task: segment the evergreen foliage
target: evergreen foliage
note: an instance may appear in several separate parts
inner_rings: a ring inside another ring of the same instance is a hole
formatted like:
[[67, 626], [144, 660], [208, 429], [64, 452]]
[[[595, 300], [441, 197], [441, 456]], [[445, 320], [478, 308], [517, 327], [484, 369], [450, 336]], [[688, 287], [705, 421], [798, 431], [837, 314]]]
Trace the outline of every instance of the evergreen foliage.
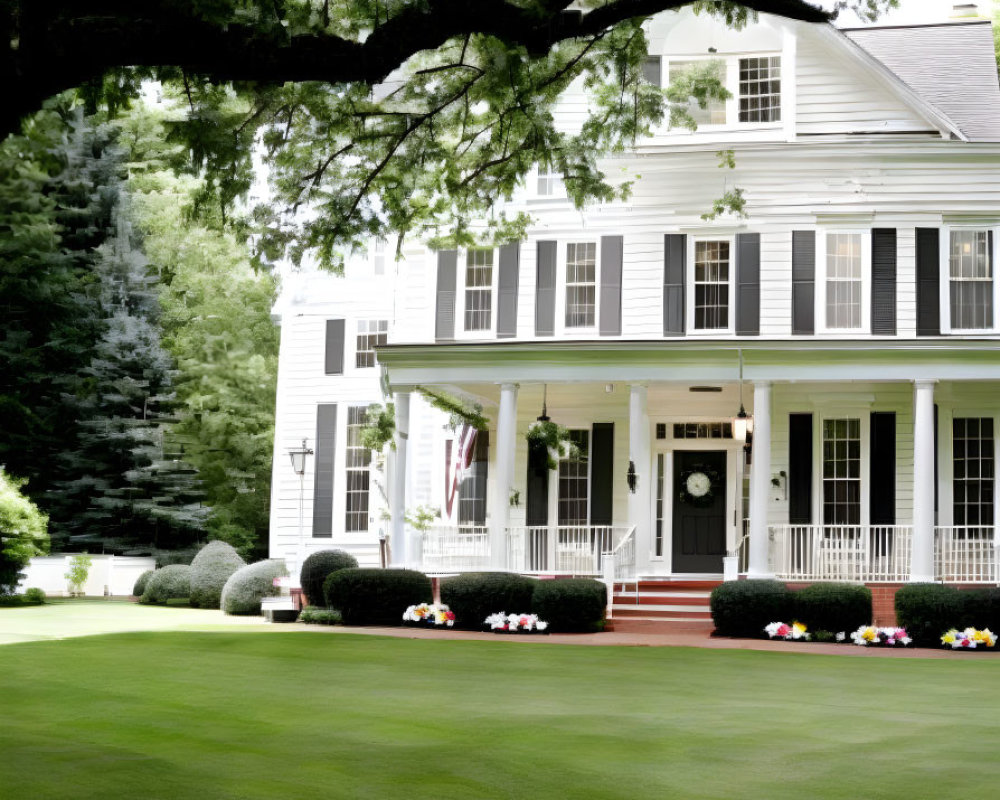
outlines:
[[143, 604], [165, 604], [169, 600], [189, 598], [191, 589], [191, 566], [176, 564], [157, 569], [148, 580], [140, 600]]
[[241, 568], [231, 575], [224, 585], [221, 597], [221, 609], [228, 615], [259, 615], [261, 611], [261, 600], [266, 597], [277, 596], [281, 590], [274, 584], [274, 579], [287, 576], [288, 572], [283, 560], [277, 559], [257, 562]]
[[[794, 593], [795, 607], [795, 619], [807, 625], [810, 631], [827, 631], [835, 634], [839, 632], [849, 633], [872, 623], [873, 615], [871, 590], [862, 585], [836, 582], [830, 583], [816, 583]], [[775, 619], [770, 621], [787, 621]]]
[[467, 630], [480, 630], [486, 617], [491, 614], [503, 611], [509, 613], [524, 613], [530, 610], [536, 581], [514, 573], [485, 572], [481, 573], [466, 573], [441, 581], [441, 601], [455, 613], [455, 626]]
[[535, 582], [530, 611], [549, 624], [551, 632], [594, 632], [602, 629], [607, 605], [607, 588], [601, 581], [583, 578], [569, 579], [541, 580]]
[[246, 564], [231, 545], [222, 541], [211, 541], [200, 550], [191, 563], [191, 581], [190, 604], [194, 607], [218, 609], [220, 605], [222, 589], [230, 576]]
[[794, 593], [782, 582], [771, 580], [726, 581], [712, 590], [710, 604], [713, 621], [718, 635], [748, 638], [760, 638], [764, 636], [764, 627], [774, 621], [793, 621], [796, 607]]
[[21, 571], [33, 556], [43, 554], [48, 549], [48, 538], [46, 530], [46, 518], [30, 500], [21, 493], [22, 482], [14, 481], [0, 466], [0, 595], [13, 593], [22, 575]]
[[149, 570], [142, 573], [136, 581], [132, 591], [132, 596], [141, 598], [150, 579], [156, 570]]
[[432, 601], [431, 580], [422, 572], [404, 569], [342, 569], [329, 575], [324, 585], [327, 606], [341, 611], [343, 625], [367, 625], [398, 626], [402, 624], [402, 616], [408, 606]]
[[324, 550], [310, 554], [303, 562], [300, 573], [300, 583], [309, 603], [318, 606], [324, 603], [323, 586], [328, 576], [338, 570], [358, 567], [358, 561], [350, 554], [341, 550]]

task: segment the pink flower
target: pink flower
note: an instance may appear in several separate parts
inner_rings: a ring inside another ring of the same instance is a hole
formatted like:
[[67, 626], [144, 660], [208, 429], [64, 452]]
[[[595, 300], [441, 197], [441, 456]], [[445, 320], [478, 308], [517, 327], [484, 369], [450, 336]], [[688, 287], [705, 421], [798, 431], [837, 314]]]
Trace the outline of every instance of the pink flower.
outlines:
[[777, 629], [776, 634], [778, 636], [782, 636], [782, 637], [786, 636], [791, 632], [791, 628], [787, 624], [783, 624]]

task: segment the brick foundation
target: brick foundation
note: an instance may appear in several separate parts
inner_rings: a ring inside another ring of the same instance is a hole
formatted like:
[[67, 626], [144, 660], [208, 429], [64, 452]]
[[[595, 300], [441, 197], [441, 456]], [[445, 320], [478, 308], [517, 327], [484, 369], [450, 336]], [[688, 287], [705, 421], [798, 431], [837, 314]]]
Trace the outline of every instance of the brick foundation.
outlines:
[[[906, 584], [900, 583], [866, 583], [872, 594], [873, 618], [873, 625], [886, 627], [896, 625], [894, 602], [896, 591]], [[793, 583], [785, 582], [791, 590], [796, 591], [811, 585], [810, 583]]]

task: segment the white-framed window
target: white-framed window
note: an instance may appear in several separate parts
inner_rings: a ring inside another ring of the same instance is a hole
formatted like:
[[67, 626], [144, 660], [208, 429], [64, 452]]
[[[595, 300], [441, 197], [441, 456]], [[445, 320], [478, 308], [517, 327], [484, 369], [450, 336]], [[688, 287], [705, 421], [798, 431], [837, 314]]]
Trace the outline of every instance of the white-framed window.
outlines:
[[479, 248], [467, 250], [464, 287], [464, 331], [488, 331], [492, 329], [493, 319], [492, 313], [494, 292], [494, 249]]
[[597, 291], [597, 242], [572, 242], [566, 244], [566, 255], [564, 273], [564, 324], [567, 329], [593, 327], [596, 323]]
[[371, 255], [373, 274], [377, 276], [385, 275], [385, 266], [386, 240], [380, 237], [373, 240], [371, 251]]
[[952, 421], [953, 434], [952, 445], [953, 474], [952, 478], [953, 524], [958, 527], [983, 528], [982, 532], [992, 536], [995, 515], [995, 446], [994, 419], [990, 417], [956, 417]]
[[357, 324], [356, 353], [355, 368], [371, 368], [376, 366], [376, 356], [375, 347], [384, 346], [387, 342], [388, 320], [359, 320]]
[[585, 429], [571, 429], [569, 433], [571, 442], [577, 446], [579, 454], [573, 458], [560, 458], [558, 468], [557, 525], [564, 526], [587, 525], [589, 521], [589, 457], [590, 431]]
[[[725, 100], [711, 99], [706, 103], [706, 107], [702, 108], [698, 101], [692, 98], [688, 103], [687, 111], [698, 126], [709, 125], [725, 125], [727, 120], [727, 104]], [[668, 83], [672, 83], [694, 69], [714, 64], [721, 82], [725, 84], [726, 63], [719, 59], [671, 59], [668, 65], [667, 75]]]
[[781, 120], [781, 57], [777, 55], [744, 57], [739, 59], [739, 113], [738, 118], [739, 122], [777, 122]]
[[815, 315], [818, 329], [824, 332], [839, 333], [870, 331], [871, 295], [871, 231], [849, 230], [821, 230], [817, 238], [817, 252], [816, 301]]
[[947, 288], [942, 300], [947, 302], [947, 317], [951, 331], [967, 331], [990, 330], [994, 327], [997, 288], [994, 273], [993, 234], [989, 229], [957, 228], [948, 230], [942, 238], [947, 240]]
[[821, 496], [822, 522], [826, 525], [858, 525], [862, 523], [862, 420], [858, 417], [823, 418], [821, 432]]
[[371, 450], [362, 446], [360, 432], [367, 422], [367, 406], [348, 406], [345, 457], [346, 473], [345, 532], [368, 531], [369, 494]]
[[669, 83], [697, 65], [716, 63], [721, 82], [732, 96], [727, 101], [710, 100], [703, 110], [695, 100], [690, 101], [688, 111], [698, 126], [728, 126], [737, 127], [770, 126], [782, 121], [782, 108], [781, 55], [776, 53], [762, 53], [751, 55], [708, 56], [696, 55], [669, 58], [663, 73], [665, 82]]
[[536, 191], [537, 195], [547, 197], [558, 197], [564, 194], [563, 176], [550, 165], [539, 164], [537, 167], [537, 176]]
[[735, 295], [735, 237], [717, 237], [688, 237], [688, 274], [686, 278], [686, 306], [690, 311], [687, 316], [687, 326], [689, 334], [706, 333], [732, 333], [734, 329], [733, 299]]

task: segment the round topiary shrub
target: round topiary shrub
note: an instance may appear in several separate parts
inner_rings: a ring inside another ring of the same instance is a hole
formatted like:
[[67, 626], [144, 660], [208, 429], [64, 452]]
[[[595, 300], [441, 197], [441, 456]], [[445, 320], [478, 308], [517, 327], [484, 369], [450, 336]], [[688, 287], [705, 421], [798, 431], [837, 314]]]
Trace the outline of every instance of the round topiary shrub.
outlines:
[[149, 579], [139, 602], [146, 604], [165, 604], [168, 600], [186, 598], [190, 596], [191, 585], [190, 578], [191, 569], [189, 565], [170, 565], [155, 571]]
[[849, 633], [872, 623], [872, 595], [870, 589], [862, 585], [843, 583], [817, 583], [795, 592], [796, 612], [796, 620], [805, 624], [811, 632], [821, 631]]
[[221, 595], [221, 609], [228, 615], [252, 615], [261, 613], [261, 601], [264, 597], [277, 596], [281, 590], [274, 583], [274, 579], [288, 575], [284, 561], [279, 559], [258, 562], [242, 567], [231, 575], [224, 585]]
[[455, 615], [455, 627], [467, 630], [480, 630], [487, 616], [503, 611], [509, 613], [526, 613], [530, 610], [536, 581], [518, 574], [501, 572], [483, 572], [479, 573], [466, 573], [441, 581], [441, 602], [448, 606]]
[[27, 604], [44, 604], [46, 601], [46, 594], [41, 588], [35, 587], [27, 589], [24, 594], [24, 599]]
[[148, 582], [152, 575], [154, 574], [155, 570], [149, 570], [142, 573], [137, 580], [134, 585], [132, 593], [133, 596], [141, 598], [146, 588]]
[[971, 594], [945, 585], [928, 583], [912, 583], [897, 589], [894, 602], [898, 626], [904, 627], [916, 645], [924, 646], [940, 646], [940, 637], [951, 628], [962, 629], [973, 622], [970, 618], [976, 615], [968, 609]]
[[530, 611], [549, 624], [548, 630], [554, 632], [593, 632], [603, 629], [607, 603], [607, 588], [601, 581], [583, 578], [573, 579], [535, 580]]
[[358, 568], [359, 564], [354, 556], [342, 550], [323, 550], [311, 554], [304, 560], [300, 573], [300, 582], [308, 603], [318, 606], [324, 603], [323, 587], [328, 576], [334, 572], [343, 569]]
[[329, 575], [323, 587], [327, 605], [340, 611], [344, 625], [368, 625], [397, 626], [402, 624], [402, 616], [409, 606], [432, 601], [431, 580], [421, 572], [402, 569], [342, 569]]
[[233, 547], [224, 541], [211, 541], [201, 549], [191, 563], [191, 587], [190, 602], [193, 607], [219, 609], [222, 589], [230, 576], [246, 564]]
[[793, 593], [782, 583], [777, 581], [754, 579], [755, 580], [728, 581], [716, 587], [712, 592], [710, 601], [711, 611], [717, 634], [726, 636], [758, 638], [764, 636], [764, 626], [775, 621], [791, 623], [795, 614], [795, 602]]

